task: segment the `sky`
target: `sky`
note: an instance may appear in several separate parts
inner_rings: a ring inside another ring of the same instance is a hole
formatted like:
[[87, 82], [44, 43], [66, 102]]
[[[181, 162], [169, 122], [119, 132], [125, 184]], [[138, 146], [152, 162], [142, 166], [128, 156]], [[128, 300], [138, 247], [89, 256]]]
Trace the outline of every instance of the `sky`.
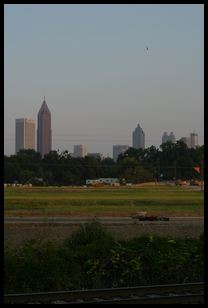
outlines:
[[132, 133], [139, 122], [145, 133], [145, 146], [160, 146], [163, 132], [174, 132], [177, 140], [194, 132], [198, 133], [200, 145], [204, 143], [204, 6], [200, 4], [154, 4], [101, 4], [6, 4], [4, 8], [4, 80], [4, 151], [7, 156], [15, 153], [15, 118], [35, 118], [37, 129], [37, 114], [45, 97], [52, 116], [52, 144], [53, 150], [73, 152], [74, 144], [87, 144], [89, 152], [97, 152], [112, 157], [112, 146], [117, 143], [132, 146]]

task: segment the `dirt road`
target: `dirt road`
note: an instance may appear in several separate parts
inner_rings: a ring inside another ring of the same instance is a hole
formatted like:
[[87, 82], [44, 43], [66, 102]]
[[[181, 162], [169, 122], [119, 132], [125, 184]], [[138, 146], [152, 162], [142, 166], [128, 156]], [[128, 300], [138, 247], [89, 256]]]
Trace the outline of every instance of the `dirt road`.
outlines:
[[[173, 217], [168, 221], [141, 221], [135, 220], [130, 217], [100, 217], [95, 219], [104, 225], [105, 229], [113, 234], [117, 239], [128, 239], [145, 234], [177, 237], [198, 237], [204, 230], [204, 219], [201, 217]], [[4, 239], [16, 245], [25, 240], [33, 239], [46, 240], [56, 240], [61, 241], [70, 236], [70, 234], [79, 228], [80, 224], [92, 221], [94, 218], [84, 217], [73, 217], [69, 218], [59, 217], [47, 217], [49, 218], [41, 217], [5, 217], [4, 235]]]

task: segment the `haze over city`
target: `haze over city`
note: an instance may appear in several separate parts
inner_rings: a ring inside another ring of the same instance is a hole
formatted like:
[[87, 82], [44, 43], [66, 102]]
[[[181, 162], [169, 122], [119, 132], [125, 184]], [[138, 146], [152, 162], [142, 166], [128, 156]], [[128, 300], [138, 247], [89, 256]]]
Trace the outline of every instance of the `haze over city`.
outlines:
[[87, 144], [89, 152], [99, 152], [112, 156], [112, 144], [132, 144], [132, 132], [139, 122], [145, 133], [145, 146], [160, 146], [163, 131], [173, 132], [178, 140], [194, 131], [199, 134], [199, 144], [203, 144], [204, 116], [204, 24], [203, 5], [15, 5], [5, 5], [5, 143], [5, 154], [10, 155], [15, 153], [15, 118], [35, 118], [37, 130], [37, 114], [45, 97], [51, 112], [52, 128], [52, 149], [73, 152], [73, 145], [83, 143]]

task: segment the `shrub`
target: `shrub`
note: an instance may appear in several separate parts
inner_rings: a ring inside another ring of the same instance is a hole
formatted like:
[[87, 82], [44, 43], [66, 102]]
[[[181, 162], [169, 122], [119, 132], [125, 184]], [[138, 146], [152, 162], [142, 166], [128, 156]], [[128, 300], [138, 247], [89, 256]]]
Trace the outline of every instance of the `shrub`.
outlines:
[[29, 241], [16, 248], [13, 248], [5, 243], [5, 264], [4, 269], [5, 285], [5, 293], [16, 293], [80, 289], [122, 287], [128, 286], [190, 282], [203, 281], [204, 277], [203, 269], [204, 265], [204, 240], [202, 235], [199, 239], [182, 239], [154, 236], [143, 236], [126, 241], [118, 241], [110, 234], [106, 232], [102, 225], [95, 221], [89, 224], [85, 224], [68, 239], [63, 243], [51, 242]]

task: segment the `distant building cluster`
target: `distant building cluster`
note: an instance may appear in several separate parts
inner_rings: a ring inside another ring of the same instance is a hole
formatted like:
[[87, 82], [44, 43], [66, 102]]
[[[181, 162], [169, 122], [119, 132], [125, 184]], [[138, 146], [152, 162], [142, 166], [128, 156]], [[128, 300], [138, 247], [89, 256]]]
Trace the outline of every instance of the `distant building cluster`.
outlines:
[[198, 134], [196, 133], [192, 133], [191, 132], [190, 137], [182, 137], [180, 140], [184, 142], [187, 146], [189, 148], [194, 148], [194, 149], [199, 145], [198, 142]]
[[[132, 147], [138, 149], [140, 148], [143, 149], [145, 148], [145, 134], [143, 130], [139, 124], [138, 124], [134, 131], [133, 130], [132, 137]], [[130, 146], [128, 145], [114, 145], [113, 148], [113, 157], [114, 161], [117, 161], [118, 156], [126, 151]]]
[[165, 133], [164, 131], [164, 133], [162, 137], [162, 144], [167, 142], [168, 141], [173, 142], [171, 143], [176, 143], [176, 139], [174, 134], [172, 131], [169, 136], [166, 131]]
[[[198, 142], [198, 134], [196, 133], [192, 133], [191, 132], [190, 137], [182, 137], [180, 140], [184, 142], [187, 146], [189, 148], [195, 148], [199, 145]], [[176, 143], [176, 139], [174, 134], [172, 131], [169, 136], [165, 131], [162, 137], [162, 144], [168, 141], [173, 142], [171, 143]]]
[[[44, 100], [38, 113], [37, 122], [37, 151], [40, 152], [42, 158], [52, 150], [52, 140], [51, 117], [51, 113], [47, 105], [44, 96]], [[28, 118], [23, 118], [19, 119], [16, 119], [15, 134], [15, 149], [16, 153], [22, 149], [31, 149], [35, 150], [35, 120]], [[145, 134], [139, 123], [136, 127], [132, 133], [132, 147], [138, 149], [145, 149]], [[79, 157], [83, 158], [87, 156], [92, 157], [103, 159], [103, 155], [99, 153], [88, 153], [88, 149], [86, 144], [80, 144], [78, 145], [74, 145], [74, 151], [71, 155], [74, 157]], [[190, 148], [196, 148], [198, 145], [198, 133], [191, 133], [189, 137], [183, 137], [179, 140], [181, 140]], [[131, 146], [127, 145], [117, 144], [119, 145], [113, 145], [113, 157], [114, 161], [117, 161], [119, 155], [125, 152]], [[169, 141], [176, 144], [176, 138], [173, 132], [168, 133], [164, 131], [162, 138], [162, 144]]]

